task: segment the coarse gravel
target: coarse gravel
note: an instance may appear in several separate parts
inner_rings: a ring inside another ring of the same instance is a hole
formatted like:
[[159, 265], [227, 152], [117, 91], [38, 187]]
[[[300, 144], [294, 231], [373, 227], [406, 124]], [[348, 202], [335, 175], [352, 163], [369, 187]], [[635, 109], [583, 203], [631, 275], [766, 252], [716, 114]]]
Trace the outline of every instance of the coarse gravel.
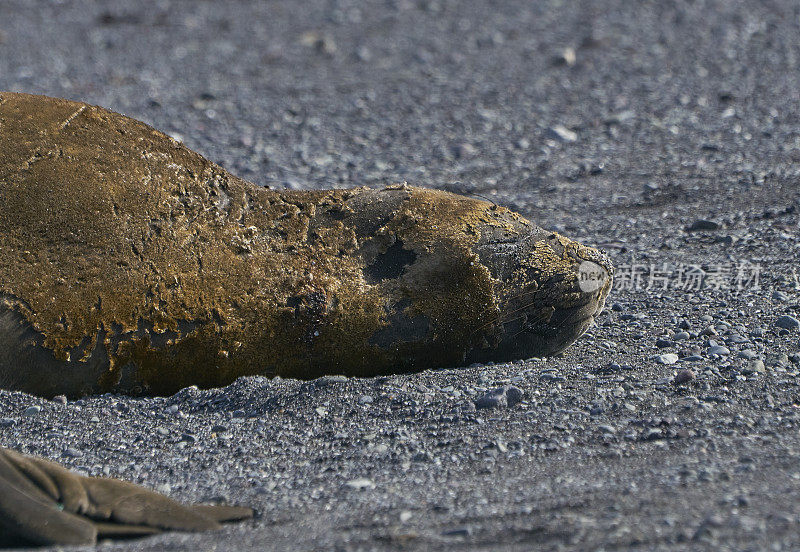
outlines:
[[515, 209], [542, 225], [606, 250], [618, 267], [616, 286], [596, 326], [561, 357], [366, 379], [331, 376], [308, 382], [246, 377], [221, 390], [186, 389], [169, 398], [104, 396], [53, 401], [0, 390], [0, 445], [59, 461], [85, 474], [126, 478], [184, 501], [221, 501], [251, 505], [258, 518], [211, 534], [167, 534], [139, 541], [104, 543], [103, 550], [800, 550], [800, 286], [797, 269], [800, 246], [800, 5], [790, 0], [501, 1], [457, 0], [235, 0], [3, 0], [0, 4], [0, 88], [89, 101], [146, 121], [241, 176], [263, 185], [301, 189], [407, 182], [475, 195]]

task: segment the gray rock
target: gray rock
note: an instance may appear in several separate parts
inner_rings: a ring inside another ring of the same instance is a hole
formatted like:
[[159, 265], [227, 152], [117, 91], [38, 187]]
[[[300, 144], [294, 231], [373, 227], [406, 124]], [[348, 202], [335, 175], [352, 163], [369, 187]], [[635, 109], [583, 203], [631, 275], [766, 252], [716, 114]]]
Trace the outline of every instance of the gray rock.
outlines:
[[720, 224], [716, 222], [709, 220], [704, 219], [700, 219], [695, 221], [685, 229], [690, 232], [697, 231], [712, 231], [720, 229]]
[[357, 490], [361, 490], [370, 489], [376, 487], [373, 481], [367, 478], [357, 478], [346, 482], [346, 486]]
[[642, 439], [648, 441], [655, 440], [663, 438], [663, 432], [658, 428], [648, 428], [642, 435]]
[[726, 347], [718, 345], [713, 345], [707, 349], [707, 354], [711, 355], [715, 355], [724, 356], [730, 355], [730, 350]]
[[800, 320], [792, 316], [787, 315], [783, 315], [776, 320], [775, 325], [781, 328], [789, 330], [795, 330], [800, 328]]
[[328, 376], [323, 376], [313, 381], [315, 385], [322, 387], [333, 384], [338, 384], [345, 383], [349, 380], [346, 376], [342, 375], [330, 375]]
[[745, 349], [747, 350], [740, 351], [737, 356], [740, 358], [743, 358], [747, 360], [752, 360], [756, 358], [758, 356], [756, 352], [750, 349]]
[[677, 372], [675, 379], [675, 383], [680, 385], [688, 383], [695, 380], [696, 376], [693, 370], [689, 369], [682, 369]]
[[565, 142], [569, 143], [577, 141], [578, 135], [573, 131], [567, 128], [562, 125], [558, 125], [551, 127], [548, 131], [548, 137], [552, 139], [556, 139]]
[[524, 394], [522, 390], [512, 385], [505, 385], [490, 391], [475, 401], [475, 406], [480, 409], [485, 408], [511, 408], [522, 400]]
[[656, 362], [662, 364], [667, 365], [671, 365], [676, 363], [679, 359], [678, 355], [674, 353], [665, 353], [667, 354], [657, 355], [655, 358]]
[[790, 361], [786, 353], [772, 353], [767, 356], [765, 364], [771, 367], [785, 367], [789, 365]]
[[749, 361], [747, 367], [751, 372], [762, 373], [766, 372], [764, 361], [757, 359]]
[[789, 296], [781, 291], [777, 290], [776, 290], [772, 292], [771, 298], [777, 301], [784, 302], [788, 300]]
[[700, 332], [700, 335], [705, 336], [714, 336], [718, 335], [718, 331], [716, 329], [713, 325], [710, 325], [706, 327]]

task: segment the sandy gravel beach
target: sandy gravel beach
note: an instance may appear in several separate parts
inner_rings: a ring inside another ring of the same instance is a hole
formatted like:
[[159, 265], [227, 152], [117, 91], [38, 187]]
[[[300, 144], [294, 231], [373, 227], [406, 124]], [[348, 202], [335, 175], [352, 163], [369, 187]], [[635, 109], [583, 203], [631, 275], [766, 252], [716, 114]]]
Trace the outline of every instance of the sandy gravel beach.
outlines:
[[366, 379], [332, 376], [309, 382], [252, 377], [218, 390], [188, 388], [171, 397], [135, 398], [105, 395], [63, 403], [0, 390], [0, 445], [55, 460], [86, 474], [124, 478], [186, 501], [222, 501], [253, 506], [256, 519], [210, 534], [168, 534], [139, 541], [103, 543], [103, 550], [800, 550], [800, 5], [791, 1], [647, 1], [311, 0], [306, 2], [238, 0], [3, 0], [0, 4], [0, 90], [45, 94], [96, 104], [147, 122], [242, 177], [262, 185], [300, 189], [382, 185], [400, 182], [464, 193], [513, 208], [537, 223], [604, 250], [617, 266], [615, 286], [597, 325], [560, 357]]

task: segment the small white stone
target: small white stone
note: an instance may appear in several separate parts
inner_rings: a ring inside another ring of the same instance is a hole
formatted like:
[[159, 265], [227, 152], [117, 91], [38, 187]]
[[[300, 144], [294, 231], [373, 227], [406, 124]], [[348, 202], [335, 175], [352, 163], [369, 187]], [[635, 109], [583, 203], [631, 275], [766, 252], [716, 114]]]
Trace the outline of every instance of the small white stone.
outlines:
[[670, 365], [675, 364], [678, 360], [678, 355], [674, 353], [668, 353], [664, 354], [655, 356], [655, 361], [661, 364]]

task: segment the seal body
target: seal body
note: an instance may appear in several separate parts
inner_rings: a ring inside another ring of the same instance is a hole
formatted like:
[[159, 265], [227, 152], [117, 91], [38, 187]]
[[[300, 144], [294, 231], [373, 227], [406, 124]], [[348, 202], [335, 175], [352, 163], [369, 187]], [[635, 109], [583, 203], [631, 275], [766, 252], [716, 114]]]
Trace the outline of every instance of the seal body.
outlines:
[[[611, 284], [611, 264], [602, 253], [540, 228], [505, 208], [454, 194], [402, 185], [377, 190], [364, 188], [310, 191], [270, 190], [242, 180], [144, 123], [83, 103], [26, 94], [0, 93], [0, 387], [49, 396], [108, 392], [167, 394], [189, 385], [221, 386], [240, 376], [256, 374], [311, 378], [326, 374], [365, 376], [460, 365], [470, 362], [550, 355], [561, 351], [584, 332], [603, 305]], [[601, 276], [600, 284], [585, 292], [579, 267], [589, 262]]]

